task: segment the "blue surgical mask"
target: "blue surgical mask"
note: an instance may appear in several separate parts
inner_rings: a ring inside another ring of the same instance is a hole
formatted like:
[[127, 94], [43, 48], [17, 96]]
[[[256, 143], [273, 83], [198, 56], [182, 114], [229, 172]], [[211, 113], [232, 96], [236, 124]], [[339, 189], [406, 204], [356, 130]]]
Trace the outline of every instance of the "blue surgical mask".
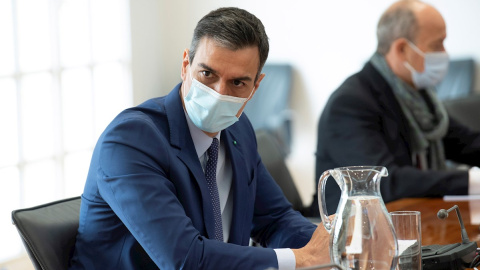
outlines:
[[424, 57], [424, 71], [420, 73], [413, 68], [410, 64], [406, 62], [404, 63], [407, 69], [409, 69], [412, 75], [412, 80], [416, 88], [419, 89], [427, 88], [435, 86], [444, 78], [448, 71], [449, 59], [449, 55], [445, 52], [431, 52], [423, 53], [419, 48], [409, 41], [410, 47], [414, 50], [420, 55]]
[[253, 93], [253, 89], [248, 98], [241, 98], [219, 94], [219, 93], [193, 78], [189, 92], [184, 98], [185, 108], [189, 117], [196, 126], [202, 130], [210, 133], [218, 132], [230, 126], [239, 120], [236, 115], [243, 105]]

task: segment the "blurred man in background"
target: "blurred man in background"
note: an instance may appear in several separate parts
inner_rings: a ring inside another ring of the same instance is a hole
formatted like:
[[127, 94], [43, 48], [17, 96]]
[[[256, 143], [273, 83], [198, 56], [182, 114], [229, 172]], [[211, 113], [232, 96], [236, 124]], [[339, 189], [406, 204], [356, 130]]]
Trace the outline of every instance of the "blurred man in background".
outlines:
[[[475, 168], [468, 170], [447, 170], [446, 159], [469, 165], [480, 165], [480, 134], [472, 131], [448, 116], [444, 107], [435, 95], [434, 88], [447, 73], [449, 58], [444, 47], [444, 41], [446, 37], [446, 26], [441, 14], [432, 6], [420, 1], [404, 0], [395, 3], [388, 8], [380, 18], [377, 29], [378, 46], [376, 52], [360, 72], [348, 78], [331, 96], [320, 118], [318, 128], [318, 142], [316, 154], [316, 182], [325, 170], [338, 167], [358, 165], [379, 165], [388, 167], [389, 176], [380, 183], [383, 200], [387, 202], [406, 197], [414, 197], [471, 194], [480, 194], [480, 173]], [[326, 198], [329, 215], [335, 212], [340, 196], [340, 190], [335, 181], [327, 181]], [[317, 194], [311, 207], [313, 215], [319, 215]]]

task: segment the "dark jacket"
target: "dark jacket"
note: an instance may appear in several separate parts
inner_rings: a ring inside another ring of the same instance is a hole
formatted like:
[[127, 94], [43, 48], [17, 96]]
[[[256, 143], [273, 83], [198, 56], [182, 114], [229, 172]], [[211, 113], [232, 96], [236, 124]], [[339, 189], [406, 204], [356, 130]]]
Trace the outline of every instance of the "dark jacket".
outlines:
[[[380, 184], [383, 201], [388, 202], [406, 197], [423, 197], [468, 194], [468, 171], [422, 171], [413, 166], [411, 150], [409, 144], [409, 127], [391, 88], [387, 82], [369, 61], [360, 72], [348, 78], [331, 96], [320, 118], [318, 126], [318, 138], [316, 156], [316, 182], [325, 170], [344, 166], [365, 165], [386, 166], [390, 175], [382, 179]], [[449, 127], [446, 135], [443, 140], [447, 159], [470, 165], [480, 165], [480, 134], [473, 131], [449, 117]], [[340, 190], [334, 180], [330, 179], [327, 183], [326, 190], [326, 201], [329, 214], [335, 213], [340, 196]], [[312, 205], [312, 215], [319, 216], [317, 195]]]

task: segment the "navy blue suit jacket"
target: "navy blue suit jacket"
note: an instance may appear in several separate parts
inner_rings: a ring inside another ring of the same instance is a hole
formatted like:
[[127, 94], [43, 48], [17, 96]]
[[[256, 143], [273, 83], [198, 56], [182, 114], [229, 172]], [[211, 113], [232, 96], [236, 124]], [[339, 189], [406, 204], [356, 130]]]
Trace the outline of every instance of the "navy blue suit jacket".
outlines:
[[232, 187], [234, 201], [229, 243], [209, 239], [214, 233], [214, 218], [203, 171], [195, 150], [187, 124], [179, 93], [180, 83], [167, 96], [149, 100], [139, 106], [126, 110], [118, 115], [106, 129], [99, 139], [94, 151], [84, 192], [82, 196], [78, 234], [70, 269], [262, 269], [278, 266], [274, 249], [266, 248], [248, 247], [250, 236], [263, 246], [275, 248], [285, 247], [296, 248], [304, 246], [310, 239], [316, 227], [297, 212], [293, 210], [280, 189], [265, 168], [258, 154], [254, 131], [246, 116], [242, 115], [237, 123], [222, 131], [221, 138], [225, 143], [227, 155], [231, 158], [233, 172]]

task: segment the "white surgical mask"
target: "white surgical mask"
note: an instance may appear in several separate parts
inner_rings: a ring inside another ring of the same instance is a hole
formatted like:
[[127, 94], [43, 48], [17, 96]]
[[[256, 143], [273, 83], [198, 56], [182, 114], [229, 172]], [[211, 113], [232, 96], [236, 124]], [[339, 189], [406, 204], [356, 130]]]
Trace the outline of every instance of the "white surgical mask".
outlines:
[[184, 94], [184, 102], [187, 113], [190, 118], [195, 125], [202, 130], [208, 132], [218, 132], [230, 126], [239, 120], [236, 115], [245, 102], [248, 100], [253, 93], [253, 89], [248, 98], [241, 98], [219, 94], [218, 92], [201, 83], [192, 77], [192, 83], [189, 92], [186, 96]]
[[412, 80], [416, 88], [419, 89], [431, 87], [436, 86], [445, 76], [447, 74], [449, 62], [449, 55], [445, 52], [430, 52], [424, 53], [415, 45], [412, 42], [408, 41], [410, 47], [414, 50], [420, 55], [424, 57], [424, 71], [420, 72], [416, 71], [408, 62], [404, 62], [407, 69], [409, 69], [412, 75]]

